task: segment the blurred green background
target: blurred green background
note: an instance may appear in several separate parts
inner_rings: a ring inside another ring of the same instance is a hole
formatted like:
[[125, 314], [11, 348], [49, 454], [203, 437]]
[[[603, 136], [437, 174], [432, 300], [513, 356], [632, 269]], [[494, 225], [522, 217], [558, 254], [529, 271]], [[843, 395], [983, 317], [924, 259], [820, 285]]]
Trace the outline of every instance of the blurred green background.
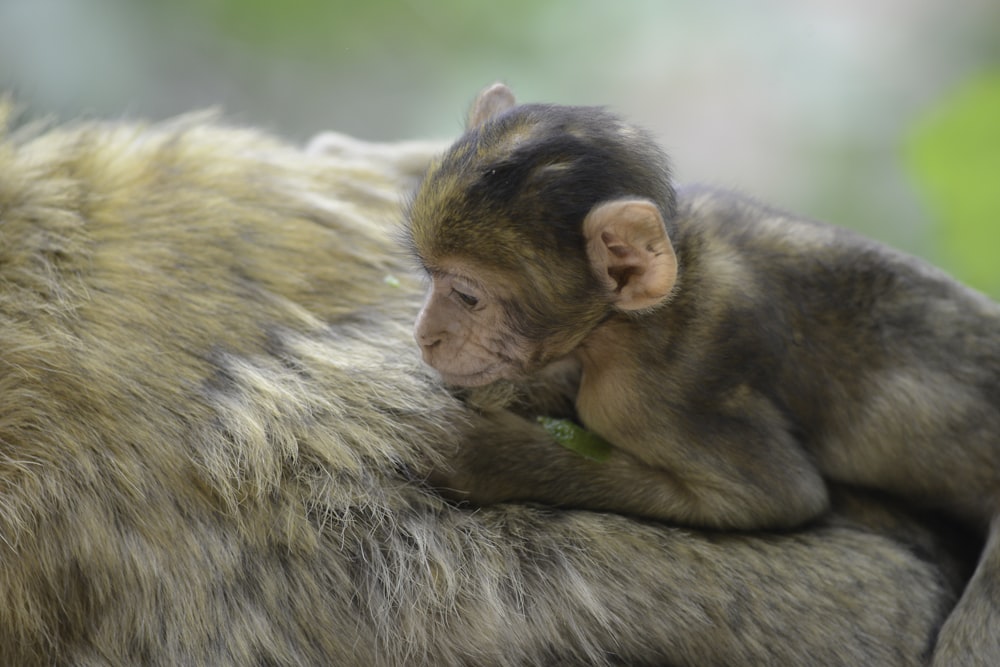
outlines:
[[672, 155], [678, 179], [739, 188], [775, 205], [856, 229], [939, 264], [978, 287], [1000, 297], [1000, 67], [1000, 2], [993, 0], [765, 0], [754, 2], [643, 0], [440, 0], [0, 0], [0, 87], [13, 91], [31, 111], [64, 117], [161, 118], [205, 106], [222, 107], [232, 120], [265, 127], [297, 142], [327, 128], [377, 140], [455, 136], [474, 92], [496, 79], [509, 83], [522, 100], [608, 105], [653, 131]]

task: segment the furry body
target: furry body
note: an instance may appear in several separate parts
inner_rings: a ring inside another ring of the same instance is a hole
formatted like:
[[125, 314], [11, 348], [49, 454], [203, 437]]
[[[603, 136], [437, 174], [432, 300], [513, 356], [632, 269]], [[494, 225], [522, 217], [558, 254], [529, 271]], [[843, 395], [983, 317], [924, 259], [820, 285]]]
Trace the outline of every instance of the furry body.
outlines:
[[161, 125], [87, 124], [9, 134], [0, 143], [0, 656], [0, 665], [182, 664], [245, 665], [829, 664], [920, 665], [960, 585], [952, 562], [931, 530], [876, 501], [849, 498], [837, 516], [798, 534], [755, 536], [700, 534], [608, 515], [511, 504], [470, 511], [450, 505], [422, 482], [431, 469], [458, 448], [472, 429], [537, 447], [548, 441], [544, 431], [510, 414], [481, 415], [445, 392], [408, 342], [421, 284], [392, 251], [391, 222], [414, 175], [386, 152], [308, 154], [254, 131], [229, 128], [201, 116]]
[[675, 192], [666, 157], [648, 135], [601, 108], [516, 103], [508, 89], [500, 83], [483, 91], [474, 104], [467, 131], [434, 163], [413, 199], [408, 215], [411, 249], [433, 281], [414, 330], [424, 358], [448, 383], [470, 387], [549, 374], [553, 366], [577, 365], [580, 383], [571, 391], [577, 419], [614, 446], [603, 466], [543, 449], [508, 451], [472, 439], [438, 481], [445, 490], [479, 503], [532, 499], [558, 506], [620, 512], [698, 527], [741, 530], [790, 529], [822, 516], [829, 509], [828, 484], [845, 483], [879, 489], [915, 506], [943, 512], [988, 538], [979, 569], [942, 634], [935, 664], [996, 664], [1000, 657], [1000, 413], [1000, 305], [926, 263], [843, 229], [783, 213], [731, 192], [685, 188]]

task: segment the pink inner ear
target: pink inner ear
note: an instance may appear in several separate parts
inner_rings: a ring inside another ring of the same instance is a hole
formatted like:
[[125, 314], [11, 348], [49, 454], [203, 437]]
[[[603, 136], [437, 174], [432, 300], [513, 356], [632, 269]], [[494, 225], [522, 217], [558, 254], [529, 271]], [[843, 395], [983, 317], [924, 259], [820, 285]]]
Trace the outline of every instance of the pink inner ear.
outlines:
[[584, 219], [584, 234], [587, 241], [587, 252], [593, 268], [616, 294], [612, 304], [622, 310], [640, 310], [654, 306], [669, 295], [676, 277], [676, 259], [658, 210], [652, 203], [645, 200], [621, 199], [598, 205]]

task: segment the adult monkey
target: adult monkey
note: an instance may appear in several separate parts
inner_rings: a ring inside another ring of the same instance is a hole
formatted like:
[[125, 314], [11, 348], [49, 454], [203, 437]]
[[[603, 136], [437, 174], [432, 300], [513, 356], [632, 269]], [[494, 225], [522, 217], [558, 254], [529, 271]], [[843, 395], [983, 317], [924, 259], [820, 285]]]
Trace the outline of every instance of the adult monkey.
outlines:
[[391, 229], [400, 193], [413, 182], [409, 162], [424, 163], [420, 147], [376, 148], [333, 137], [320, 154], [308, 154], [256, 132], [225, 127], [200, 116], [161, 125], [87, 124], [6, 134], [0, 142], [0, 601], [0, 664], [255, 664], [432, 665], [623, 664], [920, 665], [959, 587], [955, 565], [929, 528], [871, 499], [847, 495], [838, 515], [799, 534], [752, 536], [701, 535], [614, 516], [511, 504], [470, 512], [451, 506], [421, 482], [473, 430], [528, 447], [551, 446], [546, 433], [510, 412], [477, 413], [449, 395], [423, 367], [408, 341], [421, 287], [392, 250]]

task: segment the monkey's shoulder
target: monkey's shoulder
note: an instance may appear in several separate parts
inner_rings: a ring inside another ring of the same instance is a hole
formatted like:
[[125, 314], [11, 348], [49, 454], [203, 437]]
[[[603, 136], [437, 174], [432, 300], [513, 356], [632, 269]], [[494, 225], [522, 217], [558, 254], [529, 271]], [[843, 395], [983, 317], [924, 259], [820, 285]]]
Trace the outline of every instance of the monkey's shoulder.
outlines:
[[754, 251], [768, 251], [776, 260], [782, 251], [793, 252], [800, 256], [815, 256], [821, 254], [831, 259], [839, 255], [856, 256], [860, 250], [866, 258], [873, 259], [879, 255], [889, 256], [894, 251], [850, 230], [794, 214], [769, 205], [738, 191], [695, 185], [678, 188], [678, 222], [682, 236], [710, 238], [712, 242], [739, 247], [750, 253]]
[[[748, 289], [756, 284], [771, 292], [786, 292], [821, 298], [839, 295], [843, 306], [854, 311], [868, 311], [878, 306], [947, 303], [969, 310], [973, 317], [1000, 318], [1000, 306], [921, 258], [909, 255], [849, 229], [800, 216], [766, 205], [751, 197], [737, 192], [701, 186], [686, 186], [678, 190], [677, 234], [682, 260], [704, 273], [718, 272], [727, 264], [723, 272], [739, 274], [729, 281]], [[739, 265], [743, 270], [738, 271], [731, 265]]]

